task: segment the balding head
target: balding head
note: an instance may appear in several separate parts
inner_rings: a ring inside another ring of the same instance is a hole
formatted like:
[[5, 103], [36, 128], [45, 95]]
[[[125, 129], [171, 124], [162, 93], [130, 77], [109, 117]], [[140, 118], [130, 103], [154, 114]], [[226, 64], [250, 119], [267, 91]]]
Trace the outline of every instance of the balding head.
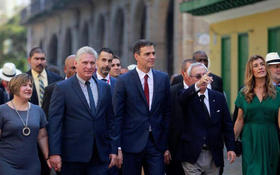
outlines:
[[75, 74], [75, 70], [76, 70], [74, 63], [76, 57], [75, 55], [72, 55], [68, 56], [65, 60], [64, 72], [67, 78], [69, 78]]

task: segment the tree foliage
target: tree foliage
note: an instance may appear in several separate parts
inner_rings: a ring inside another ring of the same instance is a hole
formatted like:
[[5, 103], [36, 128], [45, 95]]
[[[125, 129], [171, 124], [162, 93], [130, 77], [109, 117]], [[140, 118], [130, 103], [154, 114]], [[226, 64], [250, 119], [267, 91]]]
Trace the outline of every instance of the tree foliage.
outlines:
[[7, 23], [0, 25], [0, 66], [2, 67], [3, 64], [7, 62], [13, 62], [19, 70], [20, 69], [24, 73], [27, 69], [26, 48], [26, 29], [24, 26], [20, 25], [20, 19], [19, 15], [17, 15], [10, 19]]

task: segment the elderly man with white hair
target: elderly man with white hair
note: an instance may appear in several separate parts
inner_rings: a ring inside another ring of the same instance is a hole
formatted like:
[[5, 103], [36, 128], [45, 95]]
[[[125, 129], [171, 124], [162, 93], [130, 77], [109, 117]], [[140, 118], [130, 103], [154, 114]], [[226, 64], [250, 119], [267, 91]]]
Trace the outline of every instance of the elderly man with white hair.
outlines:
[[0, 70], [0, 77], [1, 81], [0, 88], [0, 104], [4, 104], [5, 103], [11, 99], [13, 98], [10, 95], [8, 85], [9, 81], [15, 76], [21, 73], [21, 71], [17, 69], [16, 68], [15, 64], [13, 63], [8, 62], [7, 64], [6, 62]]
[[184, 126], [184, 129], [180, 138], [181, 149], [181, 162], [186, 175], [217, 175], [221, 166], [223, 165], [223, 152], [224, 142], [226, 143], [228, 160], [230, 160], [230, 163], [234, 162], [236, 156], [234, 152], [234, 138], [233, 125], [224, 95], [217, 91], [206, 88], [213, 80], [208, 71], [207, 67], [201, 63], [192, 63], [188, 69], [188, 75], [192, 85], [187, 89], [185, 89], [179, 97], [182, 106], [184, 117], [182, 122]]
[[266, 55], [266, 62], [268, 66], [269, 70], [271, 74], [271, 77], [273, 81], [273, 84], [276, 86], [280, 86], [280, 58], [277, 52], [271, 52]]

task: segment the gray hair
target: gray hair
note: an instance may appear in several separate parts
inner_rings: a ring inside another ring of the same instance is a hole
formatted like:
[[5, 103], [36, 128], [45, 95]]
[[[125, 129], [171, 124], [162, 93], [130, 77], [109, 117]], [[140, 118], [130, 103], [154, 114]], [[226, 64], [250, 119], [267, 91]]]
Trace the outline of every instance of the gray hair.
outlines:
[[204, 68], [206, 71], [207, 73], [208, 71], [208, 70], [206, 66], [202, 63], [197, 62], [192, 64], [191, 64], [187, 71], [188, 76], [191, 76], [191, 72], [194, 67], [200, 67], [200, 66]]
[[88, 54], [93, 55], [96, 59], [98, 58], [98, 54], [97, 54], [96, 50], [91, 47], [87, 46], [85, 46], [81, 48], [77, 51], [75, 60], [78, 61], [79, 61], [80, 56], [83, 54]]

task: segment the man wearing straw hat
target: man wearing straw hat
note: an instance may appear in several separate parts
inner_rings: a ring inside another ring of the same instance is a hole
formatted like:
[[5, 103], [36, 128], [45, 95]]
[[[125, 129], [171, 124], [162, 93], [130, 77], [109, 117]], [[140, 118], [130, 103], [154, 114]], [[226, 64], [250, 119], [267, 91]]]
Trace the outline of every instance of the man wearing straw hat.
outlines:
[[271, 77], [273, 81], [273, 84], [276, 86], [280, 86], [280, 58], [277, 52], [271, 52], [266, 55], [266, 62], [268, 66], [269, 70], [271, 74]]
[[16, 68], [15, 64], [8, 62], [7, 64], [6, 62], [0, 70], [0, 77], [1, 81], [0, 88], [0, 104], [4, 104], [5, 103], [11, 99], [13, 98], [10, 95], [8, 87], [8, 82], [15, 76], [21, 73], [21, 71], [17, 69]]

